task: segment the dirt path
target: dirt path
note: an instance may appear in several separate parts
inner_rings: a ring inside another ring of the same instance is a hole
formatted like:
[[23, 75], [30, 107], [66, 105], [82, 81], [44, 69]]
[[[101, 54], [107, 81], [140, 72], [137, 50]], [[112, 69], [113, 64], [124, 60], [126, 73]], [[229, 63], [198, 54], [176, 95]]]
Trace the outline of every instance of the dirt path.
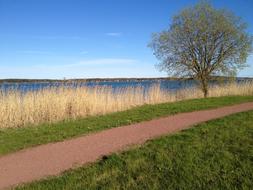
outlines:
[[43, 145], [37, 147], [31, 148], [0, 157], [0, 189], [14, 186], [18, 184], [33, 181], [51, 175], [55, 175], [59, 174], [63, 171], [86, 163], [93, 162], [105, 155], [127, 148], [130, 145], [143, 143], [147, 140], [187, 128], [195, 124], [209, 120], [219, 118], [230, 114], [244, 111], [253, 110], [253, 102], [247, 103], [210, 110], [192, 112], [190, 113], [184, 113], [140, 123], [106, 130], [93, 134], [61, 142]]

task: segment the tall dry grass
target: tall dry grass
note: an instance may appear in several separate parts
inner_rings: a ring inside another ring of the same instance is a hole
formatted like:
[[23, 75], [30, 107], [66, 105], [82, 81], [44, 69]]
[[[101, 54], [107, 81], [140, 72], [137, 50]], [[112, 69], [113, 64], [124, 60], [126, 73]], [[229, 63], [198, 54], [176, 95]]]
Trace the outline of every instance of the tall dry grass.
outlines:
[[[161, 90], [159, 86], [154, 86], [147, 90], [140, 87], [130, 88], [132, 87], [115, 90], [108, 87], [83, 87], [73, 88], [67, 87], [49, 88], [37, 91], [31, 91], [23, 94], [15, 89], [7, 92], [0, 92], [0, 128], [21, 127], [32, 124], [37, 124], [45, 122], [54, 122], [69, 119], [73, 119], [86, 116], [103, 114], [125, 110], [137, 106], [145, 104], [153, 104], [165, 102], [171, 102], [188, 99], [199, 98], [203, 97], [202, 92], [197, 88], [191, 88], [179, 90], [175, 92], [170, 92], [163, 90]], [[253, 83], [247, 83], [239, 84], [233, 83], [225, 85], [214, 86], [210, 88], [209, 96], [214, 97], [232, 95], [253, 95]]]

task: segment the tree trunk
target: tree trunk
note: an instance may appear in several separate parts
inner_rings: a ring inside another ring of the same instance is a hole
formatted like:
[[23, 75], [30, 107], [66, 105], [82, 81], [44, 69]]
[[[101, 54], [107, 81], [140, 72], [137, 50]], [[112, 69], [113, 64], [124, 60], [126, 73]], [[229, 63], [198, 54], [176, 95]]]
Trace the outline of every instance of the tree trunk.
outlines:
[[208, 94], [208, 89], [206, 87], [203, 89], [204, 97], [205, 98], [207, 98]]
[[204, 78], [201, 78], [201, 88], [205, 99], [206, 97], [207, 99], [208, 93], [208, 79]]

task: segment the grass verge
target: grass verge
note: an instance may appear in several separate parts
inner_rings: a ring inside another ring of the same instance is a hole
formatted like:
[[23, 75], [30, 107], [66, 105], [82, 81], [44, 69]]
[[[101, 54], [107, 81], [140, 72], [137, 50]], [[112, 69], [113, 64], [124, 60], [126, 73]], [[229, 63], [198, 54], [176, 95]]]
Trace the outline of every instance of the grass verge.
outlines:
[[126, 111], [118, 112], [101, 116], [97, 116], [74, 120], [70, 121], [60, 122], [53, 124], [42, 124], [38, 126], [32, 126], [21, 128], [16, 128], [0, 129], [0, 155], [6, 154], [12, 152], [29, 147], [42, 144], [59, 141], [101, 130], [139, 122], [182, 112], [187, 112], [206, 109], [214, 108], [246, 102], [253, 101], [253, 96], [232, 96], [230, 97], [225, 97], [201, 99], [188, 100], [172, 103], [166, 103], [154, 105], [146, 105], [134, 108]]
[[252, 185], [253, 170], [252, 166], [253, 162], [253, 111], [250, 111], [207, 122], [173, 135], [162, 137], [158, 139], [149, 141], [142, 146], [125, 152], [111, 155], [104, 159], [92, 164], [73, 170], [68, 171], [57, 177], [53, 177], [26, 185], [18, 187], [19, 190], [52, 189], [119, 189], [251, 189]]

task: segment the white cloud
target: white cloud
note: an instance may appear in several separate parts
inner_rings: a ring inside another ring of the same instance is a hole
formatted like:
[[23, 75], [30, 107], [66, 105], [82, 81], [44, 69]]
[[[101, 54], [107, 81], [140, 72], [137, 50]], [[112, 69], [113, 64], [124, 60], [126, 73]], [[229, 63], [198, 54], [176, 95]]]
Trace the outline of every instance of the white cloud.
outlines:
[[90, 65], [88, 66], [99, 65], [103, 66], [110, 65], [129, 65], [134, 64], [140, 61], [133, 59], [114, 58], [103, 58], [101, 59], [96, 59], [84, 60], [80, 61], [77, 63], [65, 65], [62, 66], [69, 67], [79, 66]]
[[81, 51], [80, 54], [87, 54], [89, 52], [87, 51]]
[[58, 64], [43, 64], [25, 65], [13, 66], [5, 64], [0, 67], [0, 78], [56, 78], [60, 79], [64, 77], [71, 78], [97, 78], [102, 77], [106, 78], [119, 77], [141, 77], [156, 76], [154, 75], [161, 76], [154, 68], [153, 64], [145, 63], [140, 60], [123, 58], [103, 58], [99, 59], [82, 60], [75, 62], [72, 64], [63, 63], [61, 65], [59, 59]]
[[118, 37], [122, 35], [122, 33], [118, 32], [108, 32], [110, 33], [105, 33], [107, 36]]
[[59, 79], [63, 79], [63, 77], [70, 78], [97, 78], [130, 77], [151, 77], [166, 76], [166, 74], [163, 74], [157, 71], [152, 63], [144, 62], [140, 60], [134, 59], [112, 58], [104, 58], [102, 59], [96, 59], [84, 60], [70, 64], [65, 63], [59, 64], [46, 64], [20, 65], [18, 66], [5, 64], [0, 67], [0, 78], [44, 78]]

